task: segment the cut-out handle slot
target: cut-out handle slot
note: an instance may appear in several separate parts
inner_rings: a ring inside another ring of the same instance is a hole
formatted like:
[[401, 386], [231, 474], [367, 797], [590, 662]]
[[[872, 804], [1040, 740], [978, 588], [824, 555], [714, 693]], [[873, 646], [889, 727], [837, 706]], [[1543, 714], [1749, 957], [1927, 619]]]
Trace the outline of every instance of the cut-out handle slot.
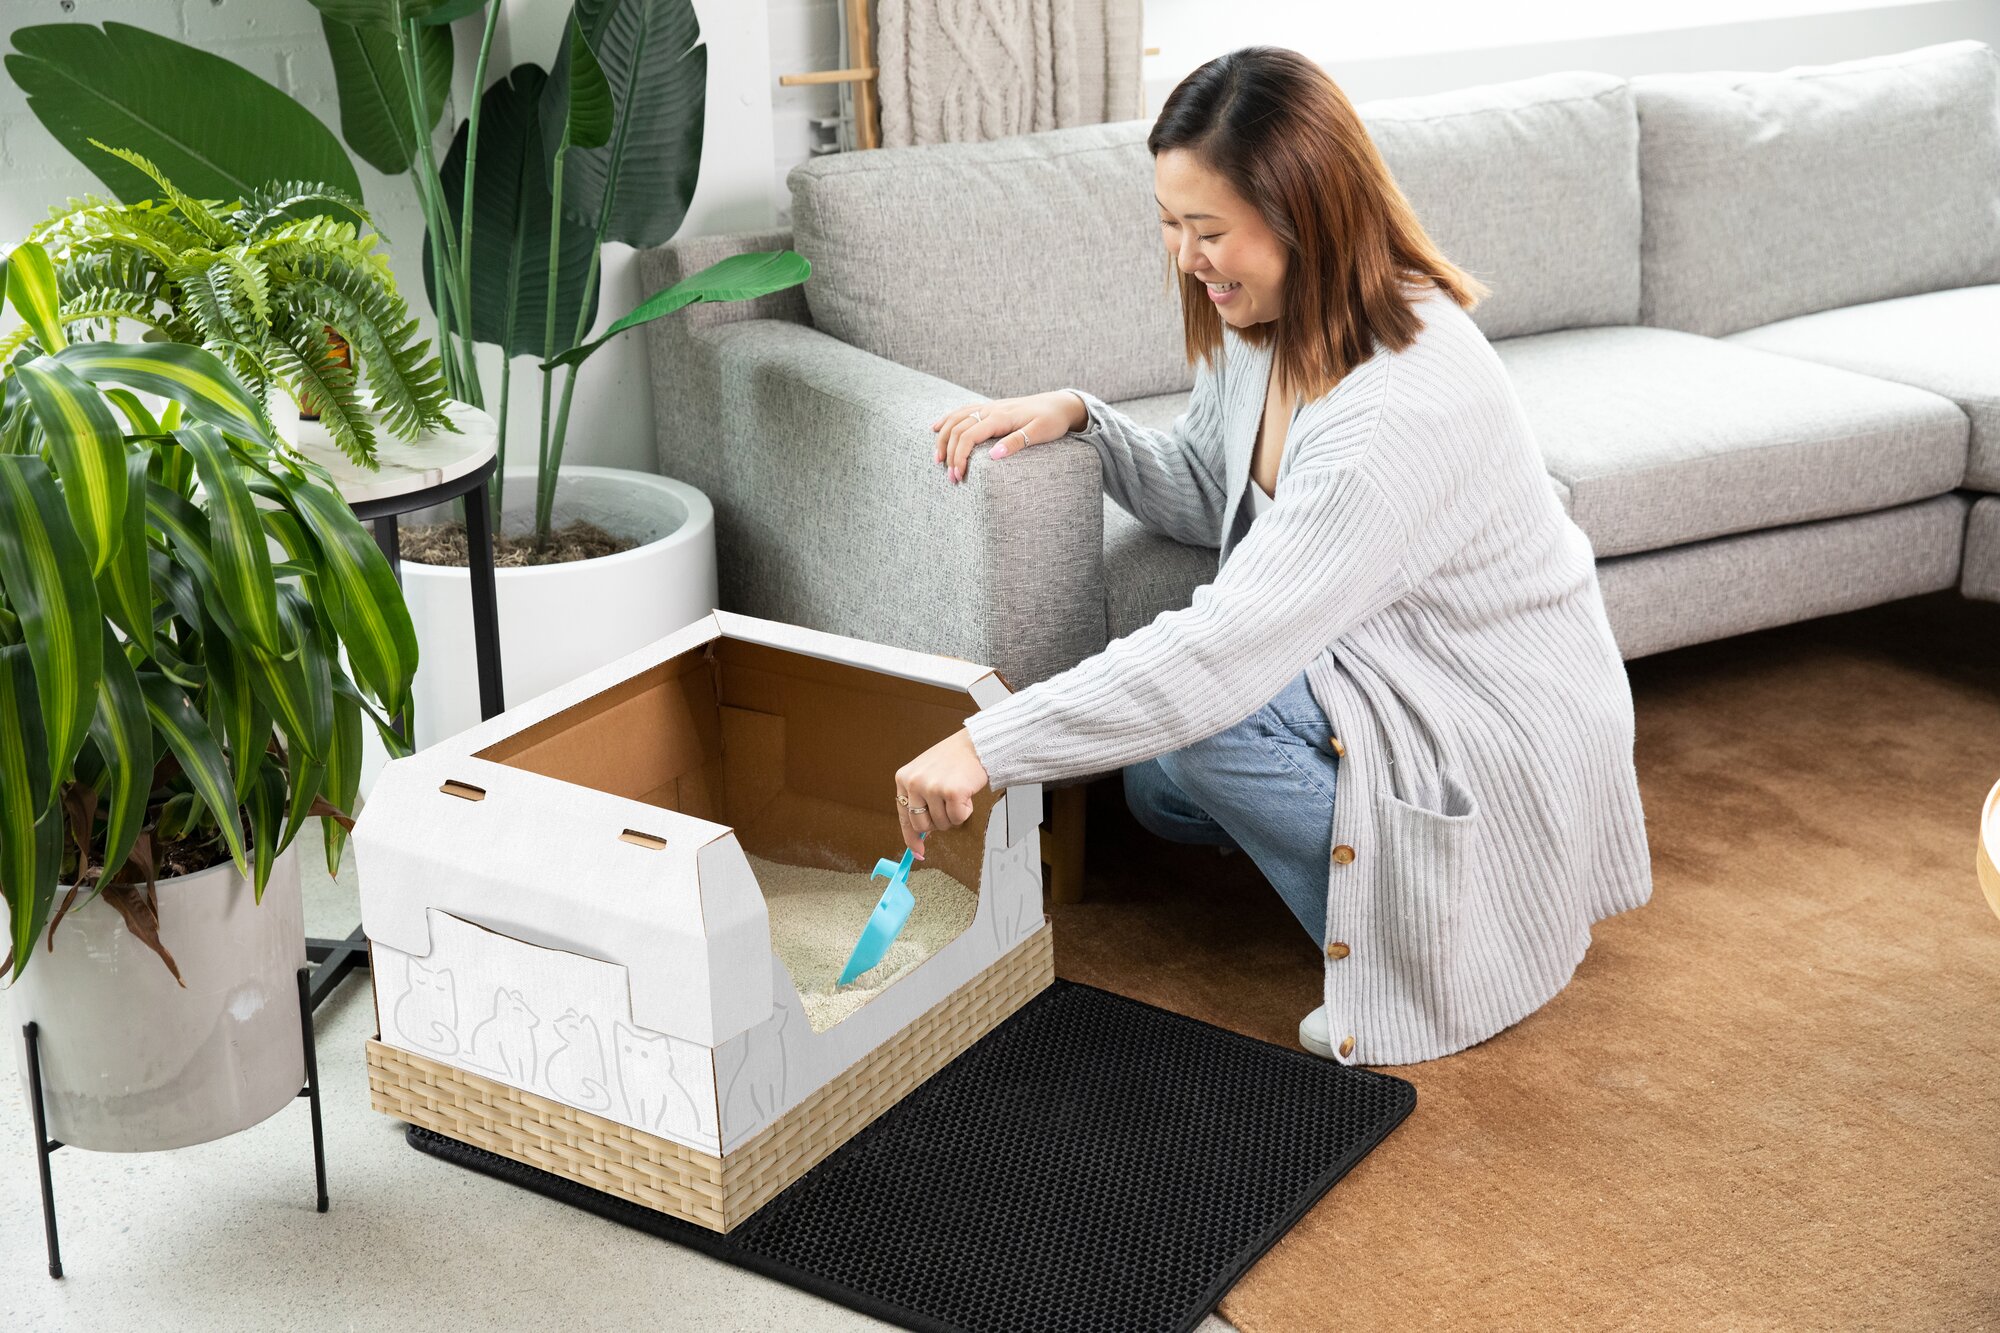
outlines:
[[620, 833], [619, 840], [651, 850], [664, 850], [667, 844], [665, 838], [627, 828]]
[[483, 788], [456, 780], [446, 780], [439, 789], [442, 793], [470, 801], [482, 801], [487, 793]]

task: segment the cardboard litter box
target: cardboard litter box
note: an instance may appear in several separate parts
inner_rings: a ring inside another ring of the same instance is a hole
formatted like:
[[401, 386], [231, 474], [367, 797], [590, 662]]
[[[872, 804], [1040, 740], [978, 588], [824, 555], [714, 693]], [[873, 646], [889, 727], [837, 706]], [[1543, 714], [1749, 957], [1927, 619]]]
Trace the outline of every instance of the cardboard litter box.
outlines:
[[729, 1230], [1022, 1005], [1052, 980], [1051, 932], [1042, 913], [1038, 785], [979, 794], [969, 823], [927, 840], [926, 861], [978, 893], [972, 925], [833, 1027], [814, 1033], [788, 970], [773, 949], [766, 903], [746, 856], [863, 874], [901, 847], [891, 807], [896, 769], [1009, 692], [999, 675], [981, 666], [718, 611], [622, 660], [383, 769], [354, 833], [364, 927], [370, 940], [379, 1036], [367, 1044], [372, 1104], [390, 1115], [721, 1232]]

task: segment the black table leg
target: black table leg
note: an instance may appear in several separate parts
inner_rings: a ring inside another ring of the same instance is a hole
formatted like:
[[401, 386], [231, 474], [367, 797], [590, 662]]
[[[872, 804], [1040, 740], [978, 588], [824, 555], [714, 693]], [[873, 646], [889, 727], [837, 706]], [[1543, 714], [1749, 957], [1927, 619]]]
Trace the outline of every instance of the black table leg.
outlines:
[[367, 940], [361, 928], [357, 927], [345, 939], [337, 940], [311, 938], [307, 939], [307, 956], [314, 966], [308, 995], [309, 1008], [316, 1010], [351, 971], [368, 966]]
[[497, 611], [497, 592], [494, 572], [489, 490], [491, 482], [483, 480], [465, 496], [466, 527], [468, 542], [470, 587], [480, 702], [482, 719], [490, 719], [505, 709]]
[[373, 529], [377, 544], [388, 562], [393, 575], [400, 585], [400, 551], [398, 521], [397, 514], [389, 513], [380, 516], [373, 521]]
[[319, 1085], [316, 1056], [316, 1035], [312, 1016], [313, 1004], [309, 997], [309, 979], [314, 969], [308, 966], [301, 966], [296, 973], [299, 1001], [306, 1082], [299, 1095], [309, 1099], [317, 1191], [317, 1211], [324, 1214], [329, 1208]]
[[63, 1145], [48, 1138], [39, 1063], [38, 1024], [31, 1021], [24, 1026], [24, 1040], [26, 1044], [30, 1103], [38, 1157], [38, 1166], [44, 1216], [49, 1275], [56, 1280], [63, 1277], [56, 1218], [54, 1209], [50, 1154]]

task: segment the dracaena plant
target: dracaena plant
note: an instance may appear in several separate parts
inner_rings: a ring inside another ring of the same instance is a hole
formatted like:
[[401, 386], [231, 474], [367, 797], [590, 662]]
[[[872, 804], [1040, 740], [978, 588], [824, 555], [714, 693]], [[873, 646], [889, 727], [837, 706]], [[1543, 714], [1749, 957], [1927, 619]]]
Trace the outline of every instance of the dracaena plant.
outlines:
[[[68, 201], [28, 235], [52, 257], [60, 290], [60, 319], [73, 336], [117, 338], [121, 322], [176, 342], [206, 347], [261, 397], [272, 382], [319, 414], [332, 440], [355, 462], [373, 468], [377, 422], [402, 439], [448, 426], [441, 368], [400, 293], [359, 199], [325, 183], [273, 181], [228, 204], [192, 198], [142, 155], [91, 141], [153, 181], [157, 197], [130, 204], [89, 197]], [[354, 358], [365, 373], [373, 404], [363, 406]], [[302, 206], [350, 214], [363, 225], [324, 213], [294, 216]], [[25, 328], [0, 345], [2, 359], [30, 332]]]
[[25, 243], [6, 256], [1, 286], [27, 332], [0, 373], [0, 884], [9, 910], [12, 969], [16, 977], [77, 902], [101, 895], [178, 976], [170, 944], [158, 938], [156, 875], [231, 860], [261, 895], [275, 860], [313, 813], [323, 814], [329, 867], [336, 865], [358, 788], [362, 727], [373, 722], [394, 754], [408, 752], [384, 718], [408, 709], [417, 651], [410, 621], [389, 564], [321, 472], [281, 447], [259, 402], [213, 352], [178, 342], [72, 342], [65, 331], [56, 271], [42, 247]]

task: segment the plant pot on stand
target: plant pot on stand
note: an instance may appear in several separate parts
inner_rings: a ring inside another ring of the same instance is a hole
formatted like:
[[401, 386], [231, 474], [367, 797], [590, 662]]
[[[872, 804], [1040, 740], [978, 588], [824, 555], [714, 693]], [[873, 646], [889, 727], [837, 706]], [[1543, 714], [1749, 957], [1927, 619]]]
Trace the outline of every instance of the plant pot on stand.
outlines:
[[18, 1067], [36, 1134], [50, 1275], [62, 1276], [49, 1154], [64, 1146], [102, 1152], [151, 1152], [210, 1142], [259, 1124], [303, 1095], [310, 1098], [319, 1212], [328, 1208], [317, 1075], [307, 997], [298, 847], [292, 846], [275, 858], [262, 901], [232, 862], [157, 883], [158, 937], [176, 959], [180, 981], [109, 903], [97, 898], [75, 908], [37, 942], [35, 956], [6, 993]]

